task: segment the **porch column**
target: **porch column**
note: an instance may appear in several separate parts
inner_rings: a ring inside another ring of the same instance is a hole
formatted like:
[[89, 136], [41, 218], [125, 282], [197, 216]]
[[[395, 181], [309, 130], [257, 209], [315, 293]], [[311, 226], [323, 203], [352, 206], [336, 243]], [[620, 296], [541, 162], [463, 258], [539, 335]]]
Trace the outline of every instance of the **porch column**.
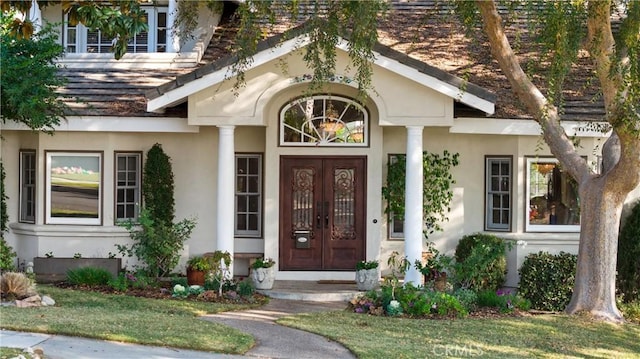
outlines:
[[33, 0], [31, 8], [28, 16], [31, 21], [32, 21], [34, 28], [34, 32], [37, 32], [41, 30], [42, 26], [42, 16], [41, 11], [36, 0]]
[[[228, 251], [233, 257], [234, 251], [234, 180], [235, 168], [234, 163], [235, 159], [234, 148], [234, 132], [235, 126], [218, 126], [219, 135], [218, 144], [217, 195], [217, 249], [223, 251]], [[228, 270], [231, 277], [233, 276], [233, 263]]]
[[171, 53], [175, 53], [179, 51], [179, 46], [180, 40], [175, 31], [175, 23], [177, 15], [177, 0], [169, 0], [168, 6], [167, 19], [167, 47], [166, 52]]
[[421, 284], [421, 274], [414, 266], [415, 261], [421, 259], [423, 230], [423, 142], [422, 136], [423, 130], [423, 126], [407, 126], [406, 172], [405, 195], [405, 221], [404, 225], [405, 247], [405, 254], [410, 263], [410, 266], [405, 276], [405, 283], [411, 283], [416, 286]]

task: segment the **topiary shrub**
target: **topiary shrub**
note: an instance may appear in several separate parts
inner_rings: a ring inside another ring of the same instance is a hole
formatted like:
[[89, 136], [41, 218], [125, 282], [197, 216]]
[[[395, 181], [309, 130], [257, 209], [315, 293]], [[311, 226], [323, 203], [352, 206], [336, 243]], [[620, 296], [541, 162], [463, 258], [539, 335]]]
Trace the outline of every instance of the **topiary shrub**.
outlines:
[[617, 273], [617, 286], [618, 292], [622, 295], [624, 302], [629, 303], [640, 299], [640, 204], [640, 200], [632, 210], [621, 230], [618, 240]]
[[144, 167], [144, 178], [142, 191], [144, 202], [144, 207], [150, 212], [149, 217], [153, 220], [159, 223], [161, 222], [169, 226], [173, 223], [175, 212], [174, 208], [175, 204], [174, 195], [174, 178], [170, 158], [163, 150], [161, 145], [156, 142], [148, 152], [146, 161]]
[[477, 291], [484, 290], [496, 290], [504, 284], [506, 277], [506, 251], [507, 245], [504, 240], [493, 235], [477, 233], [465, 236], [460, 240], [456, 248], [455, 279], [456, 284], [464, 288], [470, 288]]
[[545, 252], [540, 252], [536, 254], [530, 254], [526, 257], [522, 266], [519, 271], [520, 275], [519, 289], [518, 293], [531, 301], [532, 308], [540, 310], [561, 311], [565, 309], [571, 298], [575, 281], [575, 277], [577, 262], [577, 255], [564, 252], [555, 255]]

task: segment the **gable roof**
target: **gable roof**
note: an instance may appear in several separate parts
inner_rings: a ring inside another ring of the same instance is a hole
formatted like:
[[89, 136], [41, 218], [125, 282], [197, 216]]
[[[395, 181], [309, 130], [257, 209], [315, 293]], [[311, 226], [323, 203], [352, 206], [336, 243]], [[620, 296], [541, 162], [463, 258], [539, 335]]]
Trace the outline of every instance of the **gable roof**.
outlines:
[[[467, 105], [490, 114], [494, 113], [495, 94], [483, 88], [391, 48], [378, 42], [374, 46], [375, 58], [374, 63], [450, 97], [455, 98]], [[147, 107], [147, 111], [156, 111], [185, 101], [188, 96], [203, 89], [225, 80], [230, 68], [237, 60], [237, 55], [230, 54], [218, 60], [148, 91], [146, 95], [149, 100]], [[259, 42], [251, 65], [247, 70], [254, 69], [267, 62], [289, 53], [308, 44], [306, 34], [312, 30], [308, 24], [304, 24], [297, 27]], [[339, 42], [337, 47], [347, 51], [347, 43], [350, 39], [346, 33]]]
[[[491, 117], [497, 118], [526, 119], [530, 117], [513, 94], [511, 86], [490, 53], [490, 48], [479, 32], [476, 40], [465, 37], [463, 27], [455, 21], [442, 21], [442, 17], [451, 17], [451, 3], [428, 0], [391, 0], [392, 5], [386, 17], [379, 22], [378, 32], [380, 45], [394, 51], [386, 53], [377, 46], [376, 50], [413, 70], [416, 65], [429, 74], [429, 67], [437, 69], [439, 73], [467, 81], [495, 94], [495, 112]], [[74, 70], [63, 71], [69, 78], [66, 93], [76, 95], [82, 102], [78, 103], [72, 98], [66, 101], [73, 106], [71, 115], [96, 116], [177, 116], [186, 117], [186, 105], [182, 104], [175, 107], [167, 107], [164, 114], [146, 112], [147, 95], [155, 99], [181, 83], [195, 80], [231, 64], [233, 60], [229, 49], [234, 40], [238, 21], [228, 17], [222, 17], [198, 69], [134, 70], [119, 70], [89, 69], [78, 72]], [[602, 120], [605, 114], [603, 102], [599, 92], [599, 84], [589, 60], [586, 56], [572, 71], [570, 80], [564, 91], [564, 111], [561, 119], [582, 121]], [[261, 44], [263, 50], [271, 48], [278, 44], [283, 37], [282, 33], [297, 23], [290, 19], [279, 19], [277, 24], [264, 30], [281, 37], [273, 37]], [[456, 101], [454, 117], [485, 117], [484, 113]], [[523, 39], [518, 50], [523, 62], [539, 60], [535, 51], [530, 52]], [[102, 89], [80, 90], [83, 85], [109, 73], [98, 82]], [[545, 85], [543, 75], [533, 79], [544, 93]], [[480, 98], [488, 99], [478, 92]]]

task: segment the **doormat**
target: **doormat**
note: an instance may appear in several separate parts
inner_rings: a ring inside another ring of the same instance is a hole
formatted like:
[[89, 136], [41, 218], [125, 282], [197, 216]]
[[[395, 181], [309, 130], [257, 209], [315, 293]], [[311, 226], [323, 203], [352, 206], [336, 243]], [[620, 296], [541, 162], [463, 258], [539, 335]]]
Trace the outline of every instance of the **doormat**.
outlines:
[[355, 280], [318, 280], [317, 284], [356, 284]]

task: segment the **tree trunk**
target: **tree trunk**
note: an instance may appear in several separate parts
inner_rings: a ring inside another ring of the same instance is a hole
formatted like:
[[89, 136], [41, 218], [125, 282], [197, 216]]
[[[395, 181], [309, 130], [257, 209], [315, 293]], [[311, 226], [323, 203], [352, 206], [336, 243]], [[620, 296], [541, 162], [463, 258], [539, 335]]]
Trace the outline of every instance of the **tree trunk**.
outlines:
[[580, 186], [581, 214], [581, 229], [577, 268], [574, 290], [571, 300], [565, 311], [570, 314], [574, 314], [585, 311], [597, 319], [615, 322], [623, 322], [623, 317], [616, 305], [615, 294], [616, 261], [617, 255], [619, 226], [624, 197], [615, 191], [609, 190], [604, 182], [606, 178], [596, 177], [587, 181]]

